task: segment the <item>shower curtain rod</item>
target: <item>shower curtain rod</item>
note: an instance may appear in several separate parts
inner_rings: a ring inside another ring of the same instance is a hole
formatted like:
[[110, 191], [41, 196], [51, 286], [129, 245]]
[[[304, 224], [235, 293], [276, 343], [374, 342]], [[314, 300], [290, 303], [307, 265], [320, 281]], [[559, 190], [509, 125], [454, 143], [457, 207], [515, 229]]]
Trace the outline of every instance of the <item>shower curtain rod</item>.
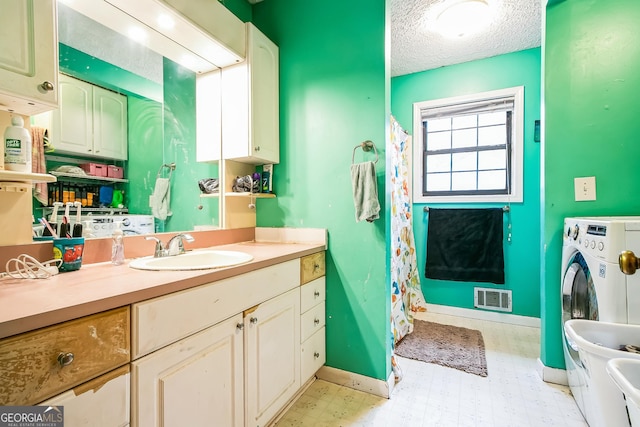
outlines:
[[[505, 206], [502, 207], [503, 212], [510, 212], [510, 206], [505, 205]], [[429, 212], [429, 207], [424, 207], [424, 212], [427, 213]]]

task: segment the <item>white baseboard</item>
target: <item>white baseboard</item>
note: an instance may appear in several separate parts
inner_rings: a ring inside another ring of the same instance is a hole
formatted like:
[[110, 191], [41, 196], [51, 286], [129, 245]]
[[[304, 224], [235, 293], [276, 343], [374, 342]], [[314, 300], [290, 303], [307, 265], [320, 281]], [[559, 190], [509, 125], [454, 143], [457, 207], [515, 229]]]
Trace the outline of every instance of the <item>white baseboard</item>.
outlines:
[[379, 396], [385, 398], [390, 398], [395, 385], [395, 378], [392, 371], [389, 377], [386, 381], [335, 368], [324, 366], [316, 374], [317, 378], [323, 380]]
[[[540, 328], [540, 320], [539, 318], [495, 312], [482, 310], [462, 308], [456, 307], [432, 304], [427, 303], [427, 312], [477, 319], [517, 325], [523, 326]], [[420, 313], [416, 313], [416, 318], [420, 319]]]
[[538, 357], [537, 362], [537, 371], [542, 380], [546, 382], [567, 386], [569, 385], [566, 370], [562, 369], [554, 368], [544, 365], [542, 361]]

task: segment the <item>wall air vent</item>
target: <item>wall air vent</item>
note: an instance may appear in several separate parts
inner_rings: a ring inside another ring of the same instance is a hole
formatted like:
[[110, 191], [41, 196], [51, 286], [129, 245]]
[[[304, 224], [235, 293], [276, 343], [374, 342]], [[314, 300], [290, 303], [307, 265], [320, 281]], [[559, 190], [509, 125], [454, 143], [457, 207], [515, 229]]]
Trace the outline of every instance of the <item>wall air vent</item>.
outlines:
[[474, 307], [478, 308], [501, 311], [508, 312], [512, 312], [512, 290], [504, 290], [488, 288], [475, 288], [474, 290]]

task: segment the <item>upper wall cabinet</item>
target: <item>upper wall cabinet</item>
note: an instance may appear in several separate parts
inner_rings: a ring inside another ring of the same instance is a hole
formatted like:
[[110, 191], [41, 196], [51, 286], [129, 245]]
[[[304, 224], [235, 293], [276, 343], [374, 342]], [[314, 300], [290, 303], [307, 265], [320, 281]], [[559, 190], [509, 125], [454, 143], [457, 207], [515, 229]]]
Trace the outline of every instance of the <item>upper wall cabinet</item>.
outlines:
[[56, 0], [3, 0], [0, 16], [0, 26], [2, 33], [0, 40], [0, 109], [30, 115], [54, 109], [57, 105], [58, 48], [56, 26]]
[[34, 118], [34, 124], [45, 127], [49, 129], [50, 137], [56, 152], [73, 154], [85, 157], [94, 157], [121, 160], [127, 160], [127, 100], [125, 96], [71, 77], [60, 74], [60, 109]]
[[223, 68], [221, 73], [222, 103], [222, 155], [224, 159], [232, 159], [243, 162], [259, 164], [279, 162], [279, 64], [278, 47], [254, 26], [247, 22], [247, 58], [243, 63]]

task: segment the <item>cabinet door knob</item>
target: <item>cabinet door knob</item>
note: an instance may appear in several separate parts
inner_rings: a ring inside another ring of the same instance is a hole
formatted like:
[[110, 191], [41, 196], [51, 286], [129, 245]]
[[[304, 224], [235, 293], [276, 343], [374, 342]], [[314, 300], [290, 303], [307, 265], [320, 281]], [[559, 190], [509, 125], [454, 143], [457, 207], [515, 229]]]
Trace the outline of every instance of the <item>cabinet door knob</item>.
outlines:
[[314, 359], [316, 359], [320, 357], [320, 354], [318, 352], [314, 352]]
[[318, 270], [319, 268], [320, 270], [320, 265], [317, 263], [315, 263], [314, 266], [314, 271]]
[[252, 324], [256, 324], [258, 321], [258, 319], [254, 317], [251, 317], [250, 319], [250, 323]]
[[244, 323], [238, 323], [236, 326], [237, 329], [239, 330], [243, 330], [244, 328]]
[[70, 352], [68, 353], [60, 353], [57, 358], [57, 360], [61, 367], [67, 366], [71, 364], [73, 362], [74, 358], [74, 354]]
[[47, 81], [44, 81], [44, 82], [40, 84], [40, 88], [45, 91], [48, 92], [52, 91], [54, 90], [54, 86], [51, 82]]
[[320, 296], [320, 292], [316, 290], [315, 292], [314, 290], [314, 297], [318, 297]]
[[315, 320], [314, 318], [314, 323], [315, 325], [319, 325], [320, 321], [320, 320], [316, 318]]

